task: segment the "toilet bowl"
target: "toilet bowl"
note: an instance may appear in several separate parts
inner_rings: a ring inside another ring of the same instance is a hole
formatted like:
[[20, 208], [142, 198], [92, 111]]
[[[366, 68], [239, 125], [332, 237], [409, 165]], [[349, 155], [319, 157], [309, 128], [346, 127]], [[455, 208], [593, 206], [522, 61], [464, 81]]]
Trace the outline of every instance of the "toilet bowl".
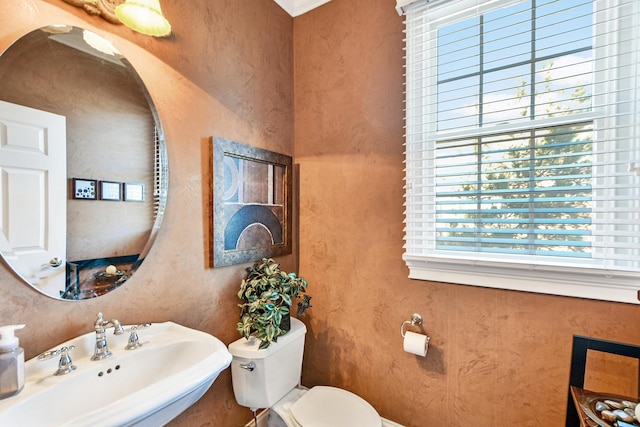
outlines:
[[[339, 388], [326, 386], [318, 386], [307, 389], [299, 387], [306, 330], [304, 323], [291, 317], [291, 330], [265, 349], [259, 349], [260, 341], [254, 338], [247, 340], [242, 338], [229, 345], [229, 350], [233, 357], [231, 368], [234, 395], [238, 403], [255, 411], [259, 408], [270, 408], [284, 424], [282, 427], [382, 427], [401, 426], [383, 419], [369, 403], [355, 394]], [[269, 423], [269, 427], [281, 425]]]

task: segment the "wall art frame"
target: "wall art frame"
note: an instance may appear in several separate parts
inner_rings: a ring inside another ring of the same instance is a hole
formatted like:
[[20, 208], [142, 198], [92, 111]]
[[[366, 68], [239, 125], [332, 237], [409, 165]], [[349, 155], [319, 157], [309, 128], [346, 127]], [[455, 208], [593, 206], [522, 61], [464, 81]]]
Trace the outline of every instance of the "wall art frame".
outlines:
[[97, 200], [98, 189], [97, 180], [92, 179], [76, 178], [72, 178], [72, 195], [73, 199], [84, 200]]
[[145, 187], [143, 183], [126, 182], [123, 184], [124, 192], [124, 201], [131, 202], [144, 202], [144, 197]]
[[107, 201], [122, 201], [122, 183], [118, 182], [110, 181], [100, 181], [100, 199]]
[[292, 218], [293, 166], [292, 157], [232, 141], [224, 138], [213, 137], [213, 267], [220, 267], [255, 261], [265, 257], [275, 257], [292, 253]]

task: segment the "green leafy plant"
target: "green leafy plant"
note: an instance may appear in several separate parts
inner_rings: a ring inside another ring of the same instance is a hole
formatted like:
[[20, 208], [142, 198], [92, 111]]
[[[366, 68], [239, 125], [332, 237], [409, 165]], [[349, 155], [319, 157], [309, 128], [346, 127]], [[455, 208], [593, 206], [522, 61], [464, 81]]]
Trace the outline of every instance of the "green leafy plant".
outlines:
[[247, 340], [252, 335], [261, 340], [260, 349], [266, 348], [280, 336], [284, 335], [288, 330], [283, 329], [282, 320], [290, 314], [290, 309], [295, 298], [300, 298], [304, 300], [298, 303], [298, 315], [302, 315], [310, 306], [310, 296], [305, 295], [308, 284], [304, 278], [298, 276], [294, 273], [286, 273], [280, 269], [280, 265], [270, 258], [264, 258], [247, 269], [248, 274], [246, 278], [242, 280], [238, 296], [244, 302], [238, 305], [241, 309], [241, 319], [236, 328]]

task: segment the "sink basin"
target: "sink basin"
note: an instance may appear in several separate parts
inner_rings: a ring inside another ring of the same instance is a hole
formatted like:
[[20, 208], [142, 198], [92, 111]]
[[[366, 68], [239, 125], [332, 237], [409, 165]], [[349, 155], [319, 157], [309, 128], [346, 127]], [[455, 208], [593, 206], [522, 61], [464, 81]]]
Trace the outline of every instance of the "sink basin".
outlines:
[[138, 330], [141, 347], [134, 350], [125, 350], [129, 334], [113, 335], [113, 329], [107, 330], [107, 340], [113, 356], [99, 361], [90, 361], [95, 345], [95, 333], [91, 332], [61, 344], [54, 349], [64, 346], [76, 346], [70, 353], [77, 370], [60, 376], [53, 376], [58, 366], [58, 357], [43, 361], [32, 359], [25, 363], [25, 386], [20, 394], [0, 401], [0, 426], [42, 427], [49, 426], [143, 426], [156, 427], [166, 424], [198, 400], [209, 388], [220, 373], [230, 365], [232, 357], [223, 343], [211, 335], [170, 322], [152, 324], [147, 328]]

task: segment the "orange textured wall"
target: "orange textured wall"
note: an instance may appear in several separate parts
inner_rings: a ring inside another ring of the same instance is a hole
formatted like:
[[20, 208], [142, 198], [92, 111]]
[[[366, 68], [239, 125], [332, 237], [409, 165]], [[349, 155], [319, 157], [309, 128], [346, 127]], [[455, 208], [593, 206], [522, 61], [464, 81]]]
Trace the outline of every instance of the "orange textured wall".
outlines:
[[[107, 23], [59, 0], [3, 0], [0, 12], [0, 50], [31, 29], [57, 21], [86, 27], [112, 40], [138, 70], [158, 108], [167, 137], [171, 171], [169, 203], [164, 225], [146, 262], [126, 286], [100, 299], [78, 302], [59, 302], [43, 296], [20, 282], [6, 267], [0, 265], [0, 324], [28, 322], [20, 337], [28, 358], [72, 336], [88, 332], [98, 310], [127, 323], [171, 320], [214, 334], [227, 343], [236, 339], [236, 291], [245, 266], [210, 269], [210, 135], [217, 135], [287, 154], [294, 154], [294, 87], [295, 91], [295, 156], [300, 168], [300, 272], [310, 283], [313, 307], [304, 319], [309, 328], [303, 376], [305, 385], [331, 384], [355, 391], [370, 401], [383, 416], [411, 427], [430, 425], [475, 426], [563, 426], [571, 335], [575, 333], [640, 344], [636, 329], [640, 316], [636, 306], [407, 280], [402, 255], [402, 20], [394, 10], [394, 0], [335, 0], [293, 20], [271, 0], [201, 0], [188, 2], [162, 1], [163, 10], [173, 24], [174, 34], [170, 39], [153, 39]], [[208, 394], [171, 425], [237, 427], [249, 420], [250, 412], [235, 403], [228, 369], [217, 379]], [[427, 359], [403, 353], [399, 327], [414, 311], [422, 314], [432, 341]], [[291, 255], [280, 260], [288, 270], [295, 267], [296, 259]]]
[[[401, 257], [403, 240], [403, 22], [394, 9], [395, 0], [335, 0], [294, 20], [295, 90], [295, 153], [300, 172], [300, 273], [309, 281], [313, 307], [305, 321], [309, 327], [302, 380], [306, 385], [333, 384], [358, 393], [375, 406], [382, 416], [410, 427], [439, 426], [564, 426], [572, 335], [577, 334], [640, 344], [640, 335], [635, 327], [640, 320], [639, 306], [409, 280]], [[427, 358], [403, 353], [399, 326], [415, 312], [422, 313], [431, 342]]]
[[[271, 0], [235, 0], [161, 1], [163, 10], [173, 26], [174, 35], [166, 39], [157, 39], [134, 33], [125, 27], [112, 25], [60, 0], [2, 0], [0, 11], [0, 52], [21, 35], [35, 28], [55, 23], [73, 24], [89, 29], [109, 39], [132, 63], [145, 83], [158, 109], [167, 139], [170, 171], [169, 200], [163, 226], [153, 248], [137, 273], [125, 286], [103, 297], [81, 302], [57, 301], [41, 295], [24, 284], [2, 264], [0, 268], [0, 325], [26, 323], [26, 328], [19, 333], [27, 359], [69, 338], [90, 331], [98, 311], [129, 324], [170, 320], [211, 333], [227, 343], [240, 337], [234, 328], [239, 316], [236, 293], [247, 264], [217, 269], [210, 268], [211, 216], [211, 153], [209, 137], [215, 135], [289, 155], [293, 154], [293, 19]], [[237, 406], [232, 392], [230, 371], [226, 369], [202, 399], [174, 422], [175, 426], [241, 426], [251, 419], [251, 411]], [[280, 258], [285, 268], [292, 269], [294, 256]]]

